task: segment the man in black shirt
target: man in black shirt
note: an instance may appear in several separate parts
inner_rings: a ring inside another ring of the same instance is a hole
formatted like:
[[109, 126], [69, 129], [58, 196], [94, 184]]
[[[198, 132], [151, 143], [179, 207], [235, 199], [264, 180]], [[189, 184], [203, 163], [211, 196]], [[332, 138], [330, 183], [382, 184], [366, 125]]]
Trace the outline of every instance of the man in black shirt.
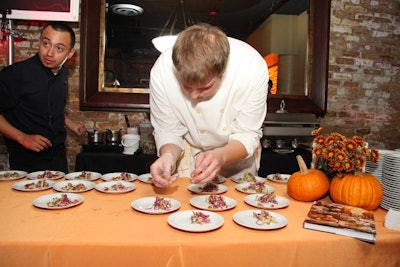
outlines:
[[75, 35], [72, 29], [65, 23], [53, 22], [48, 24], [42, 29], [39, 44], [39, 49], [36, 55], [24, 61], [5, 67], [0, 73], [0, 133], [4, 135], [9, 155], [9, 162], [12, 170], [21, 170], [29, 172], [41, 170], [56, 170], [68, 172], [66, 155], [64, 142], [66, 137], [66, 126], [79, 136], [87, 130], [82, 124], [76, 124], [66, 117], [65, 110], [68, 92], [68, 70], [62, 65], [75, 54]]

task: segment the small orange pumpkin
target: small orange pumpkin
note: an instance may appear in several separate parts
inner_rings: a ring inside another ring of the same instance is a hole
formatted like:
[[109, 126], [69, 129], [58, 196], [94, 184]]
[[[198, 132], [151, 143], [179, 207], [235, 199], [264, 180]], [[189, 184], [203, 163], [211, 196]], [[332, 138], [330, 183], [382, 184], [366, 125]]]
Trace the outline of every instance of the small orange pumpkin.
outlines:
[[334, 202], [341, 204], [349, 205], [363, 208], [369, 210], [374, 210], [378, 208], [383, 198], [383, 190], [382, 186], [375, 176], [372, 175], [372, 174], [360, 172], [355, 174], [347, 174], [342, 177], [336, 176], [332, 179], [330, 189], [330, 195]]
[[323, 172], [317, 169], [308, 169], [302, 157], [299, 155], [296, 157], [300, 168], [300, 171], [293, 173], [289, 179], [287, 185], [287, 191], [288, 195], [297, 200], [302, 201], [313, 201], [321, 198], [326, 195], [329, 190], [330, 184], [327, 175]]

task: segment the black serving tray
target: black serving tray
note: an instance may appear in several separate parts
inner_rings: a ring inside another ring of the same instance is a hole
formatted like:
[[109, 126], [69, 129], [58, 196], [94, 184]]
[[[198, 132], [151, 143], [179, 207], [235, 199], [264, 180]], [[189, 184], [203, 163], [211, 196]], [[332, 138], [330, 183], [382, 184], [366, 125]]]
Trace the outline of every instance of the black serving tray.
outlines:
[[92, 152], [115, 152], [122, 153], [123, 149], [123, 146], [120, 144], [83, 144], [82, 147], [83, 151]]

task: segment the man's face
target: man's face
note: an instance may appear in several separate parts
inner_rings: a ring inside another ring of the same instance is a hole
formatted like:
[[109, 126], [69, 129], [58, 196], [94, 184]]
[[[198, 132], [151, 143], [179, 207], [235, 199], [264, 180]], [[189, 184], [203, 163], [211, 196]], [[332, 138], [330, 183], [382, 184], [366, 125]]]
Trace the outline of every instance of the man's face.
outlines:
[[43, 65], [53, 71], [53, 73], [57, 73], [67, 59], [71, 58], [75, 52], [75, 49], [71, 48], [71, 40], [69, 32], [61, 32], [54, 30], [50, 25], [44, 29], [40, 38], [39, 49], [39, 57]]
[[218, 90], [220, 86], [221, 81], [221, 77], [214, 77], [204, 84], [192, 85], [181, 83], [182, 89], [187, 97], [194, 102], [199, 102], [206, 101], [212, 98]]

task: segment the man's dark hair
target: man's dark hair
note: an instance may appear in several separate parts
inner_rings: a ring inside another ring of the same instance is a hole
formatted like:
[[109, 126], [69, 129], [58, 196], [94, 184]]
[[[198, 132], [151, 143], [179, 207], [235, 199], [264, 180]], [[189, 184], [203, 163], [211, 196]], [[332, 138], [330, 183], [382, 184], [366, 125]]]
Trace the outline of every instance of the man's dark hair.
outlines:
[[68, 32], [70, 35], [71, 41], [70, 46], [71, 44], [71, 49], [74, 48], [75, 43], [76, 39], [75, 34], [72, 28], [68, 25], [62, 22], [50, 22], [43, 27], [41, 33], [42, 34], [44, 30], [45, 29], [49, 26], [50, 26], [55, 30], [61, 32]]

